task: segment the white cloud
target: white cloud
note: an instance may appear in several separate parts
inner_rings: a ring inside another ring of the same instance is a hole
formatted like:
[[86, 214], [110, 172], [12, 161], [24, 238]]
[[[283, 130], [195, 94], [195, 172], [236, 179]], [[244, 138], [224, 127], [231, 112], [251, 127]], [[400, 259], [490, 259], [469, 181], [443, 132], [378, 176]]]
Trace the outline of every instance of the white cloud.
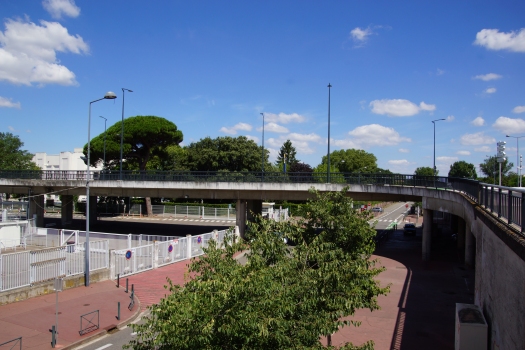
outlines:
[[292, 141], [305, 141], [310, 142], [323, 143], [323, 138], [322, 138], [318, 135], [314, 133], [307, 134], [291, 133], [286, 137]]
[[42, 85], [47, 84], [76, 85], [75, 74], [60, 63], [56, 56], [57, 52], [71, 52], [76, 54], [87, 53], [90, 49], [80, 36], [73, 36], [69, 34], [67, 28], [56, 22], [40, 21], [41, 26], [31, 22], [10, 19], [5, 22], [5, 31], [0, 33], [0, 79], [16, 84], [30, 85], [36, 83]]
[[465, 150], [461, 150], [457, 152], [455, 152], [459, 155], [467, 156], [471, 155], [471, 152]]
[[52, 17], [57, 19], [61, 18], [62, 14], [66, 16], [75, 18], [79, 16], [80, 12], [80, 8], [75, 5], [75, 0], [44, 0], [42, 3], [44, 8], [50, 13]]
[[351, 36], [354, 41], [363, 42], [365, 42], [368, 38], [373, 32], [372, 32], [371, 28], [367, 28], [363, 29], [356, 27], [350, 33]]
[[385, 99], [381, 100], [375, 100], [369, 103], [373, 113], [382, 115], [395, 116], [397, 117], [412, 116], [419, 113], [421, 110], [428, 111], [434, 111], [437, 107], [434, 105], [428, 104], [421, 102], [419, 106], [410, 101], [403, 99]]
[[521, 113], [525, 112], [525, 106], [517, 106], [511, 111], [514, 113]]
[[15, 108], [20, 109], [21, 107], [21, 106], [20, 102], [14, 102], [10, 101], [13, 99], [10, 99], [0, 96], [0, 107]]
[[240, 130], [246, 131], [250, 131], [252, 130], [252, 126], [249, 124], [243, 123], [239, 123], [232, 127], [222, 127], [219, 131], [224, 133], [233, 135], [237, 134], [237, 131]]
[[477, 117], [472, 121], [469, 123], [475, 126], [477, 126], [479, 127], [484, 125], [485, 124], [485, 120], [480, 116]]
[[496, 92], [498, 90], [495, 88], [487, 88], [485, 91], [485, 93], [490, 94], [492, 94]]
[[479, 152], [486, 153], [494, 151], [494, 148], [492, 148], [488, 146], [483, 146], [481, 147], [475, 148], [474, 151]]
[[509, 134], [524, 133], [525, 131], [525, 122], [523, 119], [519, 118], [514, 119], [505, 117], [501, 115], [495, 122], [492, 126], [503, 133]]
[[305, 117], [299, 114], [295, 113], [287, 114], [282, 112], [278, 114], [270, 113], [264, 113], [265, 121], [265, 122], [269, 122], [285, 124], [292, 123], [301, 123], [307, 120], [306, 119]]
[[438, 161], [442, 163], [449, 163], [449, 164], [454, 162], [458, 160], [458, 157], [442, 156], [438, 156], [440, 157], [436, 157], [436, 161]]
[[444, 74], [445, 72], [444, 70], [437, 68], [437, 70], [436, 75], [437, 75], [439, 76]]
[[450, 116], [447, 116], [446, 121], [451, 122], [449, 121], [454, 121], [455, 119], [456, 118], [452, 115], [448, 115]]
[[489, 73], [487, 74], [482, 75], [478, 75], [474, 77], [473, 78], [473, 79], [477, 79], [485, 81], [496, 80], [502, 78], [502, 76], [498, 74], [493, 73]]
[[371, 124], [358, 127], [348, 133], [349, 135], [353, 137], [352, 141], [356, 143], [365, 147], [368, 146], [387, 146], [396, 145], [402, 142], [411, 142], [411, 138], [401, 137], [399, 133], [392, 128], [386, 127], [376, 124]]
[[410, 152], [409, 149], [401, 148], [398, 150], [400, 153], [408, 153]]
[[298, 154], [313, 154], [316, 150], [310, 146], [310, 143], [324, 144], [327, 141], [318, 135], [314, 133], [307, 134], [291, 133], [286, 135], [280, 135], [279, 138], [270, 138], [266, 141], [270, 148], [274, 148], [277, 150], [288, 140], [292, 141], [292, 145], [296, 148]]
[[256, 143], [258, 144], [260, 140], [257, 136], [247, 135], [245, 135], [248, 140], [252, 140]]
[[507, 50], [517, 52], [525, 52], [525, 27], [518, 32], [512, 31], [508, 33], [501, 32], [497, 29], [484, 29], [476, 34], [476, 39], [474, 42], [475, 45], [479, 45], [491, 50]]
[[408, 165], [410, 164], [408, 160], [403, 159], [401, 160], [390, 160], [389, 159], [388, 164], [398, 166], [404, 165]]
[[8, 129], [11, 131], [16, 131], [14, 127], [10, 126], [8, 126]]
[[[267, 123], [264, 127], [264, 130], [269, 132], [284, 133], [288, 133], [289, 131], [287, 128], [277, 124], [273, 122], [269, 122], [271, 123]], [[262, 131], [262, 127], [258, 127], [260, 128], [257, 128], [257, 131]]]
[[460, 137], [460, 143], [463, 145], [479, 145], [495, 143], [496, 141], [493, 137], [486, 135], [482, 132], [477, 132], [479, 133], [471, 134], [466, 134]]

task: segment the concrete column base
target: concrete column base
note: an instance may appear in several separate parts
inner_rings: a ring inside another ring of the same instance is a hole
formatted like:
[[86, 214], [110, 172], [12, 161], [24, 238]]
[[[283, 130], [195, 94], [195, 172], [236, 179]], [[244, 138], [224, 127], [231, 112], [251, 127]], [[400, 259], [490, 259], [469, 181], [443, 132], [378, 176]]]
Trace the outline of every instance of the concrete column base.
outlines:
[[246, 224], [247, 219], [246, 215], [247, 209], [247, 204], [246, 200], [238, 199], [236, 205], [236, 225], [238, 228], [240, 237], [244, 239], [245, 238]]
[[32, 193], [30, 198], [29, 199], [29, 210], [31, 217], [27, 219], [32, 219], [36, 214], [36, 221], [35, 223], [36, 227], [44, 227], [44, 196], [42, 195], [37, 195], [33, 193]]
[[73, 196], [71, 195], [62, 195], [61, 222], [62, 227], [67, 227], [71, 225], [73, 217], [74, 205], [73, 200]]
[[422, 246], [422, 257], [423, 261], [430, 261], [431, 241], [433, 221], [433, 211], [429, 209], [424, 209], [423, 217], [423, 221], [424, 229], [423, 227]]

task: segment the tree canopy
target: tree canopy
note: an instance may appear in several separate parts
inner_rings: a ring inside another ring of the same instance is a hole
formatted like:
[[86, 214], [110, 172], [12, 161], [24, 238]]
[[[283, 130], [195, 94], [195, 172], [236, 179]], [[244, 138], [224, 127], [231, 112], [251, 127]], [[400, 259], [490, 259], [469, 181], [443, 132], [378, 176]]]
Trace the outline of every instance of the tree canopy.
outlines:
[[[415, 170], [414, 175], [421, 176], [434, 176], [434, 172], [432, 168], [430, 167], [419, 167]], [[436, 176], [437, 176], [439, 172], [436, 168]]]
[[456, 161], [450, 166], [450, 170], [448, 174], [449, 177], [458, 177], [463, 178], [476, 179], [477, 177], [476, 171], [474, 165], [465, 161]]
[[288, 170], [291, 165], [293, 165], [300, 162], [299, 161], [296, 157], [296, 150], [291, 141], [289, 140], [288, 140], [284, 142], [279, 151], [275, 164], [279, 166], [283, 164], [284, 159], [286, 159], [287, 168]]
[[[214, 139], [207, 137], [191, 144], [186, 147], [186, 151], [187, 157], [186, 162], [189, 169], [197, 171], [214, 171], [225, 170], [233, 172], [250, 171], [262, 171], [262, 149], [252, 140], [247, 139], [244, 135], [235, 138], [227, 136], [228, 137], [218, 137]], [[268, 161], [268, 150], [264, 151], [265, 168]]]
[[5, 170], [39, 170], [40, 168], [32, 161], [33, 155], [26, 150], [21, 149], [24, 144], [19, 137], [8, 132], [6, 133], [0, 132], [0, 169]]
[[[486, 177], [486, 181], [490, 183], [492, 182], [497, 183], [499, 178], [499, 164], [496, 156], [488, 156], [480, 166], [482, 172]], [[508, 174], [514, 165], [514, 164], [507, 159], [501, 163], [502, 167], [501, 169], [502, 177], [502, 185], [509, 185], [507, 180]]]
[[[132, 325], [138, 336], [129, 342], [129, 348], [138, 349], [322, 349], [321, 337], [335, 333], [338, 329], [350, 325], [358, 326], [359, 322], [342, 320], [360, 308], [379, 309], [376, 296], [388, 293], [388, 287], [382, 288], [374, 278], [384, 269], [376, 266], [377, 261], [370, 259], [374, 248], [375, 231], [366, 221], [371, 218], [368, 213], [358, 213], [352, 209], [352, 200], [346, 197], [346, 188], [340, 192], [323, 194], [312, 191], [316, 199], [308, 202], [301, 213], [302, 218], [296, 221], [277, 222], [260, 218], [249, 226], [250, 251], [246, 255], [246, 264], [240, 264], [234, 258], [235, 253], [248, 247], [243, 241], [227, 245], [221, 249], [211, 240], [204, 256], [192, 260], [189, 269], [190, 280], [182, 286], [169, 284], [170, 293], [157, 304], [150, 307], [151, 314], [143, 318], [144, 323]], [[339, 349], [372, 349], [371, 341], [359, 347], [347, 343]], [[283, 242], [283, 235], [297, 244], [290, 250]]]
[[[152, 157], [157, 156], [161, 158], [166, 158], [166, 147], [176, 145], [183, 141], [183, 135], [174, 123], [164, 118], [155, 116], [136, 116], [124, 119], [123, 154], [123, 169], [131, 169], [146, 170], [149, 162]], [[120, 165], [120, 137], [122, 125], [121, 120], [107, 129], [106, 134], [106, 161], [110, 167], [118, 168]], [[104, 156], [104, 133], [102, 133], [91, 140], [91, 166], [101, 162]], [[87, 154], [87, 143], [84, 147], [84, 154]]]
[[[330, 155], [330, 160], [331, 166], [335, 166], [340, 172], [360, 173], [374, 173], [377, 168], [377, 159], [374, 154], [362, 150], [354, 149], [348, 149], [344, 150], [339, 150], [333, 151]], [[327, 157], [323, 156], [321, 164], [327, 164]]]

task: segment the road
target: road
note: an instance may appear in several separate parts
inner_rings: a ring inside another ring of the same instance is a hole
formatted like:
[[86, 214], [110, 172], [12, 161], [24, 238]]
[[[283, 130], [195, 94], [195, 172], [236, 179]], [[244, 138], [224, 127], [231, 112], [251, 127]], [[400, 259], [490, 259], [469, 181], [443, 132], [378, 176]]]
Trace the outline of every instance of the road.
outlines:
[[410, 202], [398, 202], [384, 209], [384, 212], [380, 214], [380, 215], [369, 221], [372, 225], [375, 223], [375, 228], [379, 231], [384, 230], [392, 226], [396, 221], [399, 229], [405, 225], [402, 221], [405, 213], [407, 212], [407, 203], [409, 208], [412, 203]]

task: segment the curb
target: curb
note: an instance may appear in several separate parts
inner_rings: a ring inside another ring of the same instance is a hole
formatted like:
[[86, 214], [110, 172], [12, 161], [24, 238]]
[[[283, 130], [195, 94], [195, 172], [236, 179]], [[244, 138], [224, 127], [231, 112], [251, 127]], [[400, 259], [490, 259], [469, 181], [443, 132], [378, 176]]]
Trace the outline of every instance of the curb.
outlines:
[[[98, 338], [100, 338], [108, 334], [108, 330], [104, 329], [101, 332], [93, 334], [85, 338], [73, 343], [64, 346], [60, 349], [67, 350], [73, 349], [76, 347], [90, 342]], [[124, 326], [128, 325], [134, 321], [140, 316], [141, 312], [141, 303], [138, 297], [135, 297], [137, 302], [136, 304], [137, 308], [135, 313], [128, 319], [116, 324], [116, 328], [120, 330]]]

